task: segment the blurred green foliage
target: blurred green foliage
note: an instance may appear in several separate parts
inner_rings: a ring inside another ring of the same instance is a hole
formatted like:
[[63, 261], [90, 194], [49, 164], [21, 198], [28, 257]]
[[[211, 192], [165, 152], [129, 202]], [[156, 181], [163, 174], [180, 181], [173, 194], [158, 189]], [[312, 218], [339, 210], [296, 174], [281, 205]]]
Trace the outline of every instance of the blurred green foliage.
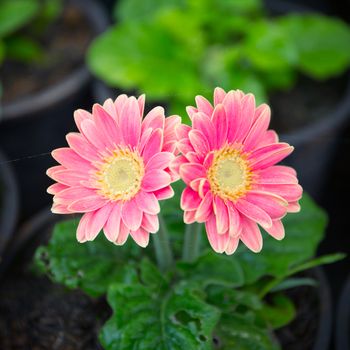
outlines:
[[38, 61], [44, 56], [44, 50], [36, 38], [37, 34], [43, 32], [48, 24], [57, 18], [62, 8], [62, 0], [0, 0], [0, 64], [6, 57], [17, 61], [26, 62], [33, 62]]
[[[61, 283], [70, 288], [80, 288], [93, 297], [106, 294], [114, 313], [101, 330], [100, 341], [106, 350], [151, 349], [213, 349], [213, 337], [219, 341], [219, 349], [250, 349], [267, 350], [280, 349], [272, 335], [272, 330], [285, 326], [295, 317], [296, 311], [292, 301], [283, 293], [287, 289], [303, 285], [314, 286], [318, 283], [310, 277], [291, 277], [296, 273], [321, 264], [334, 262], [342, 258], [341, 253], [312, 259], [323, 236], [327, 220], [326, 214], [305, 194], [301, 204], [301, 213], [288, 215], [284, 220], [286, 235], [285, 240], [277, 241], [265, 234], [262, 253], [254, 254], [242, 245], [232, 257], [213, 253], [203, 235], [201, 253], [195, 262], [185, 262], [178, 258], [175, 266], [168, 273], [160, 272], [156, 266], [152, 243], [145, 249], [138, 247], [131, 239], [122, 247], [115, 246], [101, 234], [95, 241], [82, 244], [76, 242], [75, 234], [78, 220], [65, 221], [56, 225], [48, 246], [37, 249], [35, 260], [36, 266], [51, 277], [56, 282]], [[164, 202], [162, 209], [176, 251], [183, 244], [184, 228], [179, 208], [178, 197]]]
[[200, 94], [210, 98], [214, 87], [219, 86], [229, 90], [239, 88], [246, 92], [253, 92], [259, 102], [267, 99], [268, 93], [272, 90], [289, 88], [295, 83], [297, 74], [301, 72], [315, 79], [326, 79], [341, 73], [350, 65], [350, 30], [346, 24], [337, 19], [315, 14], [288, 14], [284, 16], [268, 17], [260, 0], [240, 0], [236, 1], [220, 0], [176, 0], [166, 1], [146, 0], [141, 2], [136, 0], [119, 0], [115, 9], [116, 24], [97, 39], [90, 48], [87, 58], [91, 70], [109, 85], [129, 90], [135, 90], [146, 93], [151, 100], [168, 102], [173, 112], [184, 112], [184, 106], [193, 103], [194, 96]]

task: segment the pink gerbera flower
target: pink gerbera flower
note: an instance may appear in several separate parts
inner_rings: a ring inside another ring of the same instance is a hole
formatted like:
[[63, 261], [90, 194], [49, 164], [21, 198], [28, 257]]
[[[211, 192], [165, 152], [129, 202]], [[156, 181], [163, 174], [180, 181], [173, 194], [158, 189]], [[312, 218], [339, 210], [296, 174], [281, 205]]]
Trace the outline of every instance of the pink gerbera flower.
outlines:
[[204, 97], [196, 96], [197, 108], [188, 106], [187, 110], [192, 122], [192, 127], [181, 125], [177, 127], [178, 148], [182, 154], [172, 164], [172, 168], [178, 172], [187, 186], [182, 194], [181, 201], [185, 223], [204, 222], [210, 244], [216, 252], [230, 254], [235, 251], [240, 239], [251, 251], [258, 252], [262, 249], [262, 238], [258, 224], [272, 236], [280, 241], [284, 236], [284, 228], [281, 219], [289, 212], [296, 212], [300, 210], [298, 202], [302, 195], [302, 189], [296, 177], [296, 173], [291, 167], [274, 165], [291, 153], [294, 149], [289, 144], [278, 142], [278, 135], [272, 130], [268, 130], [270, 119], [270, 108], [265, 104], [256, 107], [254, 96], [237, 90], [226, 93], [220, 88], [216, 88], [214, 94], [214, 108]]
[[109, 98], [102, 106], [97, 104], [93, 106], [92, 114], [83, 110], [77, 110], [74, 115], [79, 132], [67, 134], [67, 140], [70, 147], [57, 149], [52, 152], [53, 157], [61, 164], [48, 169], [47, 174], [57, 182], [48, 188], [48, 192], [54, 195], [52, 211], [59, 214], [84, 213], [77, 228], [77, 238], [79, 242], [92, 241], [103, 228], [107, 239], [119, 245], [124, 244], [129, 234], [142, 247], [148, 246], [149, 234], [159, 230], [158, 214], [160, 210], [158, 201], [172, 197], [173, 191], [169, 184], [176, 178], [169, 170], [169, 164], [173, 159], [176, 146], [175, 126], [181, 123], [180, 117], [176, 116], [165, 118], [163, 107], [156, 107], [150, 111], [142, 121], [145, 99], [143, 95], [138, 98], [121, 95], [114, 102]]

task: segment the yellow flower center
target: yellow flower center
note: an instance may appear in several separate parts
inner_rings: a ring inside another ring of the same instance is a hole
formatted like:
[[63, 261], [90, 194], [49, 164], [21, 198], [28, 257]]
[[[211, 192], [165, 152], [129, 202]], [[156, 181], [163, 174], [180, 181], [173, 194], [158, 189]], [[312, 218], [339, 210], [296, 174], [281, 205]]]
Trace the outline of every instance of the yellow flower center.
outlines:
[[121, 200], [126, 201], [134, 197], [140, 189], [142, 180], [144, 175], [144, 164], [142, 159], [137, 153], [127, 149], [121, 150], [118, 149], [114, 151], [112, 155], [104, 159], [97, 174], [98, 187], [100, 188], [100, 194], [109, 199], [116, 201]]
[[232, 201], [236, 201], [241, 197], [251, 188], [252, 182], [252, 173], [245, 155], [238, 149], [228, 145], [217, 151], [215, 151], [211, 167], [208, 170], [207, 175], [213, 194], [217, 195], [223, 199], [227, 199]]

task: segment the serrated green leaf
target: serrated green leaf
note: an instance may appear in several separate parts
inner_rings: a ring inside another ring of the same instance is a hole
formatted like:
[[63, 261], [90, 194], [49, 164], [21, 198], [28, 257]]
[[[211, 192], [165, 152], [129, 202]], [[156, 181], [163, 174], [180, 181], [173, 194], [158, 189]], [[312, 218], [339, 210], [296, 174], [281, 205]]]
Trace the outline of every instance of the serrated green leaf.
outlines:
[[38, 12], [39, 8], [39, 2], [35, 0], [2, 0], [0, 3], [0, 37], [6, 36], [19, 29], [29, 22]]
[[224, 315], [221, 319], [219, 324], [214, 333], [216, 340], [217, 345], [218, 343], [217, 349], [224, 350], [276, 350], [281, 348], [274, 342], [267, 329], [256, 325], [246, 317], [236, 314], [231, 314], [229, 315]]
[[303, 72], [317, 79], [325, 79], [343, 72], [350, 65], [350, 27], [339, 19], [337, 19], [315, 14], [310, 14], [300, 15], [290, 14], [290, 15], [282, 17], [277, 21], [288, 37], [289, 42], [293, 44], [298, 52], [298, 65]]
[[295, 277], [297, 278], [289, 278], [283, 281], [282, 282], [271, 289], [271, 292], [283, 291], [289, 289], [298, 287], [303, 286], [310, 286], [314, 287], [318, 286], [318, 282], [315, 280], [311, 278], [299, 278]]
[[268, 303], [266, 302], [264, 303], [262, 308], [259, 310], [259, 314], [273, 329], [277, 329], [282, 327], [288, 324], [295, 318], [296, 312], [293, 302], [286, 296], [280, 293], [272, 295]]
[[101, 235], [92, 242], [88, 242], [81, 244], [76, 241], [76, 231], [79, 220], [68, 220], [56, 224], [52, 237], [47, 247], [40, 247], [37, 251], [35, 257], [35, 262], [41, 271], [46, 272], [55, 282], [60, 283], [70, 288], [80, 288], [93, 297], [102, 295], [106, 292], [110, 284], [117, 282], [131, 282], [135, 280], [137, 276], [136, 267], [131, 263], [142, 255], [141, 249], [134, 244], [127, 244], [122, 247], [114, 245]]
[[239, 262], [225, 255], [217, 254], [212, 251], [208, 251], [202, 255], [193, 263], [178, 262], [178, 268], [182, 274], [183, 278], [190, 281], [199, 283], [203, 286], [206, 286], [210, 284], [223, 285], [230, 287], [237, 287], [243, 285], [244, 281], [243, 272]]
[[114, 312], [113, 316], [102, 329], [100, 336], [101, 343], [106, 350], [152, 349], [156, 350], [211, 349], [212, 331], [218, 320], [220, 313], [216, 308], [204, 302], [198, 294], [184, 285], [168, 288], [166, 292], [162, 291], [156, 292], [152, 289], [139, 283], [129, 284], [118, 284], [111, 286], [108, 292], [108, 300]]

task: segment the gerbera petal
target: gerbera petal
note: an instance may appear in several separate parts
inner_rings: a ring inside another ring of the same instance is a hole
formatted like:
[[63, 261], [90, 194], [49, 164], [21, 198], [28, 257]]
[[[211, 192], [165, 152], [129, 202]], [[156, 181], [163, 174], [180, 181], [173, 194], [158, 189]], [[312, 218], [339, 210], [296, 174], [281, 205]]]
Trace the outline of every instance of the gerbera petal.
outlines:
[[251, 128], [252, 124], [254, 120], [255, 106], [255, 100], [254, 95], [250, 94], [247, 94], [242, 98], [241, 103], [241, 107], [240, 124], [235, 137], [235, 141], [239, 143], [243, 141], [246, 137]]
[[121, 216], [124, 224], [132, 231], [136, 231], [141, 225], [143, 213], [141, 209], [136, 205], [135, 200], [132, 200], [125, 202], [122, 207], [122, 209]]
[[288, 203], [280, 197], [267, 192], [250, 192], [246, 195], [245, 199], [249, 202], [260, 208], [269, 215], [272, 220], [280, 219], [286, 215], [287, 211], [287, 207]]
[[207, 140], [203, 134], [198, 130], [191, 130], [188, 136], [191, 143], [197, 155], [200, 155], [204, 156], [209, 150], [209, 144]]
[[55, 195], [60, 192], [68, 188], [70, 188], [69, 187], [60, 183], [56, 183], [54, 184], [53, 184], [47, 188], [47, 193], [54, 195]]
[[140, 116], [143, 116], [144, 112], [145, 100], [146, 97], [145, 94], [143, 94], [139, 96], [137, 100], [139, 108], [140, 114]]
[[127, 146], [136, 147], [140, 139], [141, 129], [141, 122], [139, 106], [135, 97], [130, 97], [126, 103], [125, 103], [121, 113], [120, 120], [119, 124], [124, 142]]
[[199, 112], [201, 112], [207, 115], [207, 116], [211, 116], [212, 112], [213, 112], [213, 108], [209, 101], [205, 98], [202, 96], [199, 95], [195, 97], [196, 104]]
[[285, 167], [281, 167], [273, 166], [268, 168], [267, 168], [260, 171], [258, 177], [258, 182], [261, 184], [296, 184], [299, 182], [298, 181], [295, 175], [292, 175], [289, 171], [285, 171]]
[[104, 139], [105, 137], [105, 142], [109, 147], [113, 149], [116, 145], [121, 143], [123, 139], [122, 134], [120, 129], [117, 125], [115, 120], [113, 118], [103, 107], [96, 103], [93, 107], [93, 112], [95, 124], [97, 129], [99, 129], [101, 133], [103, 133]]
[[117, 240], [120, 231], [121, 215], [122, 206], [118, 203], [115, 203], [112, 207], [111, 211], [103, 229], [106, 237], [109, 241], [114, 242]]
[[224, 234], [220, 234], [217, 232], [215, 215], [211, 215], [209, 219], [207, 220], [205, 224], [208, 238], [209, 242], [216, 253], [223, 253], [227, 247], [229, 242], [230, 237], [228, 233]]
[[225, 253], [228, 255], [232, 255], [237, 249], [239, 242], [239, 237], [230, 236], [228, 244], [225, 250]]
[[149, 241], [149, 232], [146, 232], [143, 228], [139, 228], [139, 229], [135, 231], [131, 231], [130, 233], [135, 242], [140, 246], [144, 248], [148, 245]]
[[259, 116], [255, 121], [250, 130], [247, 136], [244, 141], [244, 150], [248, 152], [258, 145], [260, 141], [263, 137], [266, 132], [270, 122], [271, 114], [270, 108], [266, 105], [264, 105], [264, 108]]
[[209, 216], [211, 215], [213, 211], [213, 207], [212, 203], [213, 201], [213, 197], [210, 191], [208, 191], [204, 198], [202, 200], [196, 211], [195, 216], [196, 221], [200, 222], [204, 222], [208, 220]]
[[259, 207], [252, 203], [242, 198], [240, 198], [235, 204], [236, 209], [242, 214], [248, 218], [258, 223], [264, 228], [266, 228], [271, 227], [272, 223], [272, 221], [269, 215], [263, 210]]
[[184, 182], [189, 185], [194, 179], [200, 178], [204, 178], [206, 177], [206, 173], [205, 169], [201, 164], [191, 163], [185, 163], [180, 166], [180, 175]]
[[187, 106], [186, 109], [186, 111], [190, 119], [192, 119], [194, 114], [198, 113], [198, 109], [192, 106]]
[[51, 154], [54, 159], [68, 169], [78, 169], [82, 171], [88, 171], [92, 169], [91, 163], [84, 159], [76, 153], [73, 149], [66, 147], [64, 148], [59, 148], [54, 150]]
[[214, 90], [214, 106], [219, 105], [217, 104], [222, 103], [226, 95], [226, 94], [225, 90], [219, 87], [216, 87]]
[[159, 200], [163, 200], [171, 198], [174, 196], [174, 191], [171, 186], [167, 186], [163, 188], [155, 191], [153, 192], [157, 199]]
[[155, 129], [159, 129], [163, 130], [165, 125], [165, 121], [164, 108], [159, 106], [158, 106], [154, 108], [144, 117], [142, 124], [142, 131], [144, 131], [148, 129], [148, 128]]
[[242, 217], [242, 229], [241, 233], [239, 237], [242, 242], [252, 251], [256, 253], [260, 252], [262, 248], [263, 244], [263, 242], [261, 234], [258, 225], [253, 221], [247, 218]]
[[289, 202], [295, 202], [299, 200], [302, 196], [303, 189], [302, 188], [299, 184], [260, 184], [256, 185], [257, 190], [263, 191], [270, 192], [279, 196], [283, 198]]
[[90, 144], [81, 134], [77, 133], [69, 133], [66, 137], [68, 143], [71, 148], [79, 155], [83, 158], [91, 162], [92, 162], [96, 161], [99, 157], [99, 156], [95, 147]]
[[105, 137], [101, 130], [96, 127], [96, 125], [93, 120], [87, 119], [81, 123], [81, 127], [84, 135], [91, 145], [95, 146], [98, 149], [105, 149], [107, 143], [105, 139]]
[[300, 204], [296, 201], [297, 202], [292, 202], [288, 204], [287, 211], [287, 212], [294, 213], [298, 213], [301, 209]]
[[72, 202], [68, 207], [68, 209], [72, 212], [76, 212], [81, 213], [94, 211], [100, 208], [108, 203], [108, 200], [96, 194], [97, 195], [94, 195], [78, 199], [77, 200]]
[[181, 197], [180, 204], [182, 210], [193, 210], [197, 209], [197, 208], [201, 202], [201, 198], [199, 196], [197, 192], [193, 191], [190, 187], [186, 187], [182, 193]]
[[240, 216], [239, 212], [235, 209], [234, 205], [230, 202], [229, 201], [227, 207], [228, 207], [229, 227], [229, 233], [230, 237], [238, 237], [241, 231]]
[[250, 164], [253, 169], [261, 169], [266, 168], [273, 165], [282, 160], [290, 154], [294, 149], [293, 147], [286, 143], [279, 143], [277, 144], [267, 145], [260, 148], [252, 152], [250, 156]]
[[228, 124], [228, 130], [227, 137], [229, 142], [234, 142], [240, 126], [242, 109], [241, 102], [241, 98], [239, 94], [235, 91], [229, 91], [225, 97], [223, 103], [225, 107]]
[[102, 229], [106, 222], [112, 209], [112, 205], [108, 204], [99, 209], [94, 212], [92, 212], [89, 218], [88, 224], [85, 230], [86, 239], [90, 241], [94, 240], [99, 233]]
[[226, 205], [223, 200], [219, 197], [215, 195], [213, 203], [213, 207], [214, 213], [216, 217], [217, 232], [220, 234], [223, 234], [227, 232], [229, 228], [229, 222], [228, 209]]
[[215, 108], [213, 113], [212, 120], [213, 125], [216, 131], [216, 143], [218, 148], [222, 147], [226, 142], [227, 138], [228, 125], [226, 115], [225, 109], [224, 105], [220, 104], [218, 104]]
[[145, 213], [144, 212], [141, 225], [145, 230], [151, 233], [156, 233], [159, 229], [159, 223], [158, 216], [156, 215], [152, 215]]
[[86, 180], [88, 178], [88, 174], [75, 170], [71, 170], [66, 170], [59, 171], [52, 173], [50, 177], [56, 181], [68, 186], [80, 186], [82, 180]]
[[115, 242], [116, 245], [122, 245], [126, 242], [130, 232], [130, 229], [124, 224], [122, 220], [121, 219], [120, 226], [119, 234]]
[[78, 187], [69, 187], [61, 191], [60, 193], [56, 194], [54, 198], [55, 202], [60, 203], [70, 203], [78, 199], [82, 199], [83, 198], [97, 195], [96, 190], [85, 188], [80, 186]]
[[90, 217], [93, 214], [91, 213], [85, 213], [80, 220], [77, 228], [76, 237], [78, 241], [78, 242], [83, 243], [87, 241], [86, 233], [86, 229], [89, 223]]
[[194, 210], [192, 211], [185, 211], [184, 213], [184, 217], [183, 217], [185, 225], [186, 224], [191, 224], [195, 222], [196, 221], [195, 217], [196, 211]]
[[281, 221], [279, 220], [275, 220], [270, 228], [264, 230], [268, 233], [274, 238], [278, 240], [282, 240], [284, 238], [285, 234], [285, 230], [283, 225]]
[[147, 192], [141, 191], [136, 195], [135, 200], [137, 205], [139, 209], [146, 213], [155, 215], [159, 213], [160, 212], [160, 208], [158, 200], [153, 192]]
[[146, 171], [148, 171], [154, 169], [163, 169], [167, 168], [174, 159], [175, 157], [172, 153], [168, 152], [159, 152], [161, 153], [154, 154], [149, 160], [146, 165]]
[[143, 159], [146, 164], [153, 155], [158, 153], [162, 151], [161, 150], [163, 145], [163, 133], [161, 129], [155, 129], [153, 131], [145, 145], [141, 155], [142, 155]]
[[167, 186], [171, 183], [171, 178], [169, 174], [162, 170], [153, 170], [146, 173], [142, 181], [142, 189], [147, 192], [155, 191]]
[[92, 114], [87, 111], [86, 111], [82, 109], [79, 109], [74, 112], [74, 117], [75, 123], [77, 127], [81, 134], [82, 132], [81, 125], [82, 121], [86, 119], [91, 119], [92, 121]]
[[192, 123], [193, 128], [194, 130], [198, 130], [204, 135], [207, 140], [209, 144], [211, 149], [215, 148], [216, 146], [216, 131], [210, 118], [206, 115], [202, 113], [197, 113], [197, 114], [193, 116]]

